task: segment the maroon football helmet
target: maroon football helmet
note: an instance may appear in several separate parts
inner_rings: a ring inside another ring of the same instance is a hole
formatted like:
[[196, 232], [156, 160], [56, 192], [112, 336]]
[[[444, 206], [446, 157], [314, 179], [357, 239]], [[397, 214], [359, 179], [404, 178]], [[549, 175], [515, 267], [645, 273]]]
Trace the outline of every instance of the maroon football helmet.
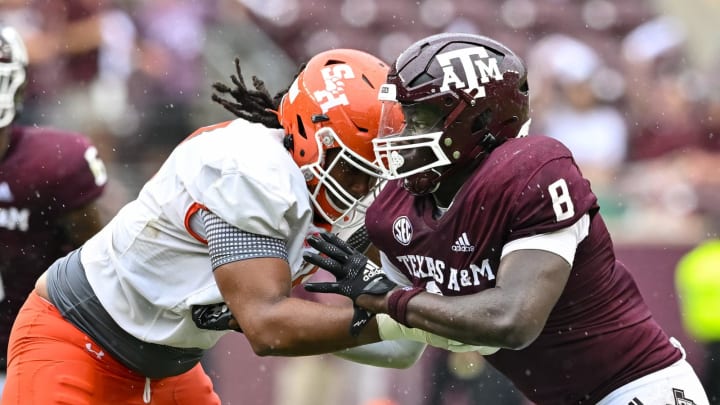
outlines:
[[[412, 45], [398, 57], [391, 67], [386, 84], [381, 88], [380, 98], [384, 103], [378, 139], [373, 140], [376, 155], [389, 179], [405, 178], [404, 185], [413, 194], [421, 195], [435, 191], [443, 179], [481, 159], [507, 139], [526, 135], [529, 128], [529, 96], [525, 63], [507, 47], [487, 37], [469, 34], [444, 33], [428, 37]], [[401, 125], [397, 123], [400, 109], [405, 120]]]

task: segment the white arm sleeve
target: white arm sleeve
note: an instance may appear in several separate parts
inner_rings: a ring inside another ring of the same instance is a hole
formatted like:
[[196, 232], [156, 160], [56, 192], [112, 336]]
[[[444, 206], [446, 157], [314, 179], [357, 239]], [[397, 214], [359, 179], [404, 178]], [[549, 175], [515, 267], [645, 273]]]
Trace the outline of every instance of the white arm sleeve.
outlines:
[[408, 340], [389, 340], [342, 350], [333, 354], [344, 359], [358, 363], [381, 367], [404, 369], [409, 367], [416, 363], [426, 348], [426, 344]]
[[476, 351], [483, 355], [489, 355], [497, 352], [500, 348], [488, 346], [480, 346], [470, 345], [429, 332], [422, 329], [407, 327], [399, 323], [386, 314], [377, 314], [376, 318], [377, 320], [379, 334], [383, 341], [402, 340], [410, 340], [424, 343], [435, 347], [454, 352], [461, 352]]
[[529, 249], [543, 250], [554, 253], [560, 256], [572, 266], [577, 247], [580, 242], [586, 238], [589, 232], [590, 220], [589, 215], [585, 213], [577, 222], [570, 226], [553, 232], [521, 238], [508, 243], [502, 248], [501, 258], [514, 251]]

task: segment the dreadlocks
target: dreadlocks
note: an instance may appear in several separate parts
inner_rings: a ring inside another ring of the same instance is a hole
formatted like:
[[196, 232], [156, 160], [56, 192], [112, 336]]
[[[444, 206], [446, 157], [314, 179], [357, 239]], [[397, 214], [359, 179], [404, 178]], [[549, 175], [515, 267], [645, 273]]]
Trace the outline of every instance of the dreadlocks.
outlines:
[[[232, 101], [217, 94], [212, 94], [212, 100], [218, 103], [237, 116], [252, 122], [260, 123], [271, 128], [282, 128], [277, 115], [277, 110], [283, 97], [287, 92], [290, 86], [271, 97], [263, 81], [256, 76], [252, 76], [254, 90], [247, 88], [241, 71], [240, 62], [240, 57], [234, 59], [236, 74], [230, 76], [231, 80], [235, 87], [232, 88], [220, 82], [215, 82], [212, 86], [215, 91], [222, 94], [229, 94], [236, 101]], [[293, 79], [293, 82], [306, 65], [303, 63]]]

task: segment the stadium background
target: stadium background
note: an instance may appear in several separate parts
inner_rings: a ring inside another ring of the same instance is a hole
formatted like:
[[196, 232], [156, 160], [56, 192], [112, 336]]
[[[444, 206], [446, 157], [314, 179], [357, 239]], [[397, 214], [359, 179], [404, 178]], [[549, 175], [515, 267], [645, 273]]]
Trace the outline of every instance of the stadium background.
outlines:
[[[210, 84], [233, 74], [233, 57], [239, 56], [246, 76], [257, 74], [273, 93], [286, 87], [299, 64], [318, 51], [339, 47], [353, 47], [373, 53], [390, 63], [404, 47], [424, 36], [445, 30], [487, 34], [507, 44], [529, 63], [533, 122], [532, 132], [558, 137], [570, 146], [597, 193], [622, 260], [629, 265], [659, 322], [685, 345], [690, 362], [702, 373], [703, 344], [692, 339], [683, 328], [673, 281], [677, 259], [702, 240], [717, 236], [720, 225], [720, 79], [716, 73], [720, 68], [720, 3], [713, 0], [362, 0], [313, 1], [304, 0], [10, 0], [0, 5], [0, 20], [17, 27], [28, 42], [31, 58], [30, 81], [22, 122], [85, 132], [93, 138], [108, 166], [111, 181], [101, 203], [107, 219], [152, 175], [171, 147], [197, 127], [233, 117], [210, 101]], [[382, 399], [401, 405], [430, 404], [436, 373], [448, 360], [431, 349], [412, 369], [397, 371], [360, 366], [327, 356], [293, 359], [256, 357], [240, 334], [226, 337], [204, 362], [225, 404], [379, 404]], [[501, 378], [489, 373], [478, 360], [450, 358], [456, 366], [454, 386], [444, 403], [475, 403], [465, 394], [464, 380], [484, 387], [488, 404], [514, 403]]]

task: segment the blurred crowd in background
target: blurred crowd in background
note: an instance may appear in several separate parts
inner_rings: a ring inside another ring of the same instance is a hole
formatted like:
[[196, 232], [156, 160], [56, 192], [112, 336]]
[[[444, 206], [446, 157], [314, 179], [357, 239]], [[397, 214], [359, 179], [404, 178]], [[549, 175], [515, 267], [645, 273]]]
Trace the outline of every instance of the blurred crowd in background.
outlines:
[[[533, 123], [530, 132], [559, 138], [570, 147], [599, 197], [604, 216], [618, 245], [692, 246], [717, 235], [720, 228], [720, 74], [720, 3], [715, 0], [400, 0], [337, 0], [323, 2], [312, 0], [9, 0], [0, 3], [0, 20], [17, 28], [27, 43], [30, 61], [29, 82], [20, 122], [83, 132], [92, 138], [106, 164], [111, 179], [102, 201], [107, 219], [136, 193], [174, 146], [197, 127], [234, 117], [210, 101], [211, 84], [234, 73], [233, 58], [239, 56], [245, 76], [258, 75], [272, 93], [286, 87], [300, 64], [319, 51], [342, 47], [359, 48], [391, 63], [400, 51], [420, 37], [445, 30], [486, 34], [505, 43], [525, 59], [529, 68]], [[368, 387], [389, 384], [377, 371], [327, 360], [316, 368], [310, 358], [298, 366], [285, 359], [274, 380], [290, 382], [274, 396], [278, 404], [302, 403], [299, 393], [322, 381], [312, 376], [345, 367], [352, 370], [355, 379], [370, 374]], [[480, 375], [482, 359], [470, 360], [455, 368], [455, 382]], [[433, 382], [423, 382], [424, 398], [431, 398], [443, 371], [436, 369]], [[501, 378], [487, 377], [485, 388], [508, 392]], [[405, 371], [403, 379], [418, 382], [431, 375], [426, 371]], [[445, 364], [458, 359], [430, 352], [429, 358], [439, 357]], [[221, 380], [233, 380], [226, 372]], [[307, 403], [321, 404], [315, 397]], [[373, 399], [371, 388], [364, 395]], [[310, 381], [300, 383], [302, 374]]]

